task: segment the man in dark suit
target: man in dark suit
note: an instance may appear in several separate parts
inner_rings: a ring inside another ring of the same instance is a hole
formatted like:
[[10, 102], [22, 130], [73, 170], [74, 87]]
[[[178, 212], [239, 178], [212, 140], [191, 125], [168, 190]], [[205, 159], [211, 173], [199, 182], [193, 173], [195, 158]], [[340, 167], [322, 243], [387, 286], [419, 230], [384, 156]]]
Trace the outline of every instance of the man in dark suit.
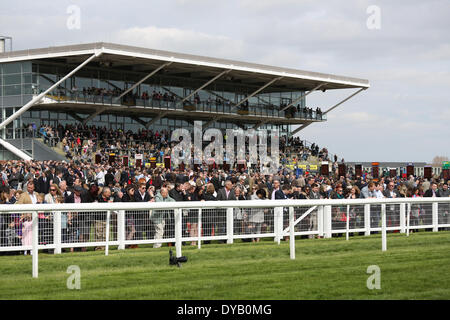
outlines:
[[[90, 218], [89, 213], [80, 212], [73, 214], [71, 230], [74, 232], [79, 231], [80, 239], [78, 239], [82, 242], [87, 242], [89, 241], [91, 225], [93, 222]], [[87, 203], [91, 202], [91, 197], [85, 189], [80, 186], [76, 186], [73, 192], [68, 195], [65, 199], [65, 203]], [[82, 248], [82, 251], [86, 251], [86, 248]]]
[[[438, 186], [436, 182], [432, 182], [429, 189], [424, 193], [424, 197], [440, 197], [440, 195], [438, 190]], [[431, 209], [426, 209], [425, 212], [426, 213], [424, 216], [424, 224], [429, 225], [433, 224], [432, 223], [432, 214], [431, 205], [428, 207]], [[432, 229], [425, 229], [425, 231], [432, 231]]]
[[218, 191], [217, 198], [218, 201], [235, 200], [236, 200], [235, 194], [233, 189], [233, 185], [231, 181], [229, 180], [227, 180], [224, 187]]
[[[235, 194], [233, 186], [231, 180], [226, 180], [225, 183], [224, 188], [220, 189], [217, 193], [217, 200], [220, 201], [237, 200]], [[216, 218], [212, 220], [216, 220], [215, 226], [215, 230], [218, 230], [218, 235], [226, 235], [226, 209], [217, 209]], [[222, 243], [226, 243], [226, 240], [223, 240]]]
[[[135, 239], [140, 240], [144, 240], [143, 234], [145, 231], [147, 239], [152, 239], [150, 234], [154, 228], [150, 224], [150, 219], [148, 211], [138, 211], [133, 214], [133, 218], [135, 222], [136, 230], [136, 234]], [[147, 191], [146, 184], [143, 183], [139, 185], [139, 188], [135, 191], [134, 198], [134, 202], [149, 202], [152, 200], [150, 195]]]
[[[389, 228], [391, 226], [398, 226], [399, 224], [399, 217], [396, 213], [395, 209], [395, 205], [388, 205], [387, 208], [386, 212], [386, 216]], [[395, 185], [393, 181], [389, 181], [391, 182], [388, 182], [387, 189], [383, 191], [383, 195], [387, 198], [399, 198], [400, 196], [399, 192], [395, 189]]]
[[49, 193], [50, 186], [49, 171], [45, 171], [43, 175], [39, 177], [37, 181], [36, 190], [38, 193], [42, 193], [46, 194]]

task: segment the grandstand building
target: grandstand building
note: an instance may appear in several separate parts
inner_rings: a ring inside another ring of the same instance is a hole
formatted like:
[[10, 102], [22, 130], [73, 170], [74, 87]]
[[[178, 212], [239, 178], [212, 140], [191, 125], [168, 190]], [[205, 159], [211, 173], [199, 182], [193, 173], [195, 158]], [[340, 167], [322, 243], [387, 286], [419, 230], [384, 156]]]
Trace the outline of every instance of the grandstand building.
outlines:
[[[370, 86], [368, 80], [257, 64], [107, 43], [84, 44], [15, 51], [7, 51], [3, 45], [0, 54], [0, 112], [1, 120], [0, 159], [35, 158], [50, 157], [43, 148], [27, 137], [26, 132], [29, 125], [33, 124], [37, 127], [46, 123], [53, 126], [79, 123], [117, 129], [136, 131], [140, 128], [150, 128], [155, 131], [165, 129], [171, 130], [180, 127], [193, 128], [193, 120], [201, 120], [204, 128], [213, 127], [221, 129], [236, 128], [255, 128], [278, 129], [281, 135], [293, 135], [310, 124], [327, 121], [327, 113]], [[355, 89], [356, 91], [345, 99], [323, 110], [307, 105], [306, 96], [316, 90], [325, 95], [328, 90]]]

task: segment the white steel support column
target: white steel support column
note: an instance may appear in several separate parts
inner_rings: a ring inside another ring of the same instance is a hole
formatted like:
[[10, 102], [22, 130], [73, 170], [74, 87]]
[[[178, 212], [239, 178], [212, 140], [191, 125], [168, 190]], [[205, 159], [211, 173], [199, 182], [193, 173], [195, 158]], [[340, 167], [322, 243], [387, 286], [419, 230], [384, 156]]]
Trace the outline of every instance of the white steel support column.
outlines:
[[[353, 97], [362, 91], [368, 89], [366, 88], [362, 88], [356, 92], [352, 94], [335, 105], [323, 113], [325, 115], [329, 112], [330, 112], [339, 106]], [[298, 132], [304, 129], [311, 124], [315, 122], [309, 122], [296, 129], [291, 133], [292, 136]]]
[[291, 102], [291, 103], [282, 109], [280, 110], [283, 111], [287, 109], [299, 101], [307, 96], [311, 93], [317, 90], [328, 83], [325, 82], [320, 84], [311, 90], [309, 91], [305, 94]]
[[149, 78], [165, 67], [169, 66], [173, 62], [169, 62], [162, 65], [156, 69], [154, 70], [146, 76], [129, 88], [125, 91], [119, 96], [115, 98], [115, 101], [117, 101], [129, 92], [131, 91], [142, 83]]
[[182, 99], [181, 103], [182, 103], [187, 100], [201, 90], [219, 78], [228, 73], [233, 70], [231, 69], [227, 69], [229, 70], [226, 70], [217, 75], [213, 78], [191, 93], [187, 96]]
[[89, 116], [82, 121], [82, 122], [83, 127], [86, 123], [90, 121], [103, 112], [108, 108], [106, 107], [100, 107], [99, 109]]
[[239, 106], [246, 101], [252, 97], [257, 94], [261, 91], [275, 82], [283, 78], [284, 77], [279, 77], [275, 78], [270, 81], [255, 91], [248, 96], [243, 99], [235, 105], [232, 107], [235, 108]]
[[157, 116], [151, 120], [146, 123], [145, 126], [147, 130], [150, 126], [151, 125], [158, 121], [165, 116], [168, 112], [163, 112], [161, 113]]
[[45, 95], [74, 74], [91, 61], [95, 58], [100, 56], [104, 52], [101, 50], [99, 50], [90, 57], [62, 78], [49, 88], [34, 98], [26, 104], [0, 124], [0, 130], [5, 128], [6, 126], [25, 112], [44, 97]]

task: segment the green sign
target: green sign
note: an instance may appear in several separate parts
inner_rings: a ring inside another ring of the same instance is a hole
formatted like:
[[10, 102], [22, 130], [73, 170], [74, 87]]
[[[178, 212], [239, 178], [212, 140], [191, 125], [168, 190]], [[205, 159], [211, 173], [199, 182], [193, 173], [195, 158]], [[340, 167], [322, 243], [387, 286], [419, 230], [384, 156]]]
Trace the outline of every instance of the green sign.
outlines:
[[443, 169], [450, 169], [450, 161], [444, 161], [443, 164]]

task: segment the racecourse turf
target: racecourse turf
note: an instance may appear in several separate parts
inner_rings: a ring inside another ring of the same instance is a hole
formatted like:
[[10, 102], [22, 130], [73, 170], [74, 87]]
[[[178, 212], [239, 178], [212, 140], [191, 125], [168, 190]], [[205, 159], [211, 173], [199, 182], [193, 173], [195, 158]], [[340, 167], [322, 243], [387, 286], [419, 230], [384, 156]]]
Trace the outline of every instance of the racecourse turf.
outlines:
[[[437, 232], [421, 232], [412, 234], [408, 237], [404, 234], [388, 234], [387, 251], [382, 253], [380, 235], [350, 237], [349, 242], [343, 237], [327, 239], [296, 239], [296, 260], [289, 260], [289, 241], [282, 241], [279, 246], [270, 238], [258, 243], [237, 241], [233, 244], [204, 244], [200, 250], [192, 246], [183, 246], [183, 254], [189, 259], [181, 268], [169, 265], [169, 247], [155, 249], [149, 246], [141, 246], [137, 249], [116, 250], [112, 247], [107, 257], [103, 251], [73, 252], [58, 255], [39, 253], [39, 279], [31, 278], [31, 256], [0, 256], [0, 299], [220, 299], [374, 299], [450, 299], [450, 231]], [[81, 290], [67, 289], [67, 280], [70, 276], [66, 269], [72, 265], [79, 266], [81, 273]], [[370, 276], [366, 269], [372, 265], [379, 266], [381, 273], [381, 289], [367, 289], [367, 280]]]

